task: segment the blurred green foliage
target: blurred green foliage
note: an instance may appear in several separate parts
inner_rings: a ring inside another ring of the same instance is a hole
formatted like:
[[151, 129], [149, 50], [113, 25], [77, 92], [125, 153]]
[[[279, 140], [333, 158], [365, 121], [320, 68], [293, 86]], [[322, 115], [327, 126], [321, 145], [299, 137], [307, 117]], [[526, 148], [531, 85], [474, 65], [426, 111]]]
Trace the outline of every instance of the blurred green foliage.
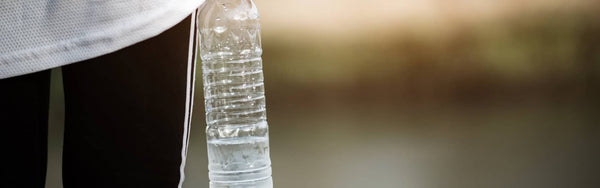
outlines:
[[[439, 26], [434, 24], [417, 25], [410, 27], [399, 26], [385, 31], [374, 31], [338, 38], [308, 34], [287, 36], [281, 33], [273, 36], [268, 35], [263, 36], [266, 81], [268, 90], [287, 91], [288, 95], [281, 95], [270, 93], [271, 97], [305, 95], [301, 88], [316, 88], [314, 95], [325, 95], [329, 90], [337, 96], [355, 102], [377, 98], [388, 98], [382, 102], [472, 102], [526, 96], [533, 99], [547, 97], [560, 97], [581, 98], [588, 94], [598, 93], [598, 87], [600, 71], [600, 23], [596, 13], [587, 11], [537, 11], [532, 13], [524, 12], [499, 19], [482, 21], [453, 23], [449, 26]], [[306, 97], [302, 104], [310, 100], [316, 97]]]

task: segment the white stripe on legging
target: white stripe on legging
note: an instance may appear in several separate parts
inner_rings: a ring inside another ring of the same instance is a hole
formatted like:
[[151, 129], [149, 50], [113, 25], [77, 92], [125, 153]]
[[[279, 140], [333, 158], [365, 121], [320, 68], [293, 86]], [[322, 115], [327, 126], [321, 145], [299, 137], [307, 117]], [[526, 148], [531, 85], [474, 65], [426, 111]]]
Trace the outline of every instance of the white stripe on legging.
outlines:
[[195, 24], [196, 20], [196, 13], [195, 10], [192, 14], [190, 30], [188, 58], [187, 83], [186, 81], [186, 110], [184, 122], [184, 132], [183, 136], [182, 145], [181, 155], [182, 159], [180, 167], [180, 180], [177, 188], [182, 188], [183, 183], [185, 178], [185, 167], [187, 155], [187, 149], [189, 141], [189, 134], [192, 114], [193, 104], [193, 98], [195, 79], [195, 73], [194, 52], [195, 54], [194, 45]]

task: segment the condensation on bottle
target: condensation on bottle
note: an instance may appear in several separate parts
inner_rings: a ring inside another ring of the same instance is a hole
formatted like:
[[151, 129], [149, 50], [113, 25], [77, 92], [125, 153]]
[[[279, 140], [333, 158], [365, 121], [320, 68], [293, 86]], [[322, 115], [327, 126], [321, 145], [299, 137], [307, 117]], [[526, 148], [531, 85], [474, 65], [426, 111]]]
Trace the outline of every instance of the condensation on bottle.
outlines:
[[250, 0], [207, 0], [198, 14], [198, 22], [199, 54], [202, 61], [204, 92], [206, 112], [206, 130], [208, 150], [210, 188], [269, 188], [273, 187], [271, 175], [271, 163], [269, 155], [269, 141], [266, 114], [262, 64], [262, 53], [260, 33], [259, 15], [255, 4]]

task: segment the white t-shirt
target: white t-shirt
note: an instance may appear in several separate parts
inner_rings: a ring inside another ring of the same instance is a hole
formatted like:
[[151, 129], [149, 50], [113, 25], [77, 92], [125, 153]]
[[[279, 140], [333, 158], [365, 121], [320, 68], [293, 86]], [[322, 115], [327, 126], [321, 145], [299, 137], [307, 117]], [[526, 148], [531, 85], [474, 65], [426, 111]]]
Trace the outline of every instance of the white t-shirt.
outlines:
[[133, 44], [155, 36], [173, 26], [188, 16], [205, 1], [203, 0], [0, 0], [0, 79], [16, 76], [48, 69], [92, 58], [119, 50]]

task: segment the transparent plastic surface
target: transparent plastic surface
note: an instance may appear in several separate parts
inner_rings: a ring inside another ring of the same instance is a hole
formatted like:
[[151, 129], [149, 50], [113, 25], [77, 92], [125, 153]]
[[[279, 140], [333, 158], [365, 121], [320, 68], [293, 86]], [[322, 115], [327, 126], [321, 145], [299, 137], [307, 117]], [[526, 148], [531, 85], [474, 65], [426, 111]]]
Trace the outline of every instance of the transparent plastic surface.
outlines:
[[243, 188], [247, 187], [264, 188], [272, 188], [271, 165], [269, 154], [269, 145], [268, 128], [266, 117], [262, 64], [262, 54], [258, 11], [251, 0], [207, 0], [198, 15], [199, 48], [202, 65], [207, 127], [206, 129], [208, 149], [210, 187], [215, 188], [227, 187], [232, 188]]

